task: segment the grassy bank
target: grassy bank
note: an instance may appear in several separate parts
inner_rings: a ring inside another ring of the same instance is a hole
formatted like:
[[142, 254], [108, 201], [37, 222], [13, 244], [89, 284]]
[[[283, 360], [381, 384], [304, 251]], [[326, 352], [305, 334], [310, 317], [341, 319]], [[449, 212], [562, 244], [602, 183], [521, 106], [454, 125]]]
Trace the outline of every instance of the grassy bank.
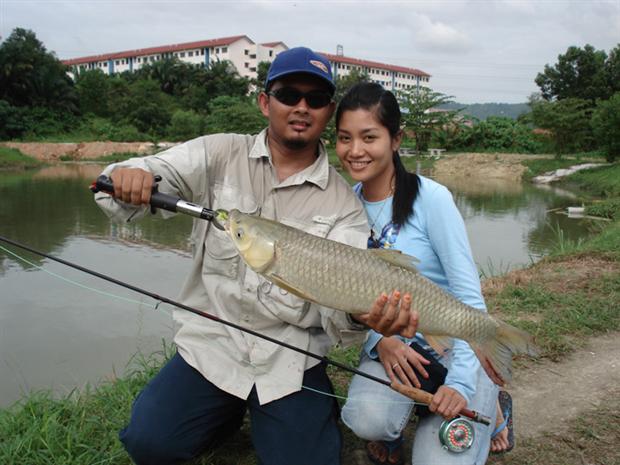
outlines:
[[[575, 350], [590, 336], [620, 329], [620, 317], [617, 304], [620, 300], [620, 219], [607, 223], [598, 235], [583, 243], [560, 242], [552, 255], [525, 270], [511, 272], [508, 276], [494, 278], [484, 281], [485, 295], [490, 311], [534, 334], [545, 358], [558, 360]], [[95, 389], [56, 400], [46, 394], [33, 394], [11, 408], [0, 411], [0, 463], [10, 465], [26, 464], [83, 465], [105, 464], [126, 465], [132, 463], [118, 441], [117, 434], [129, 418], [132, 400], [170, 354], [172, 349], [166, 346], [162, 352], [145, 358], [137, 357], [132, 364], [132, 371], [121, 378], [105, 382]], [[490, 459], [493, 464], [614, 464], [620, 462], [615, 439], [620, 428], [619, 399], [617, 394], [570, 422], [568, 433], [561, 437], [551, 435], [521, 442], [514, 451], [504, 457]], [[247, 425], [219, 449], [195, 461], [193, 465], [250, 465], [255, 463]], [[598, 170], [577, 173], [568, 181], [588, 188], [594, 197], [603, 192], [608, 202], [620, 197], [620, 164]], [[343, 428], [345, 435], [345, 465], [352, 465], [351, 451], [362, 447], [362, 442]], [[350, 377], [341, 371], [330, 368], [330, 374], [338, 394], [345, 395]], [[346, 350], [334, 350], [331, 355], [335, 359], [353, 366], [357, 362], [358, 348]]]
[[0, 146], [0, 170], [5, 169], [29, 169], [38, 167], [43, 164], [37, 160], [22, 153], [19, 150]]

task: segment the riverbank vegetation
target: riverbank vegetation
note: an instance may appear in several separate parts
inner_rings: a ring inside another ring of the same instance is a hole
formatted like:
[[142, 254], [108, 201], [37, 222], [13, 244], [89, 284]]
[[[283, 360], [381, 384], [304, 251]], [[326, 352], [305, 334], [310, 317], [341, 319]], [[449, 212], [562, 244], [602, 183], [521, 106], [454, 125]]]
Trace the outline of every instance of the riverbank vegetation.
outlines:
[[19, 150], [0, 146], [0, 170], [5, 169], [29, 169], [38, 167], [42, 165], [42, 163], [31, 157], [22, 154]]

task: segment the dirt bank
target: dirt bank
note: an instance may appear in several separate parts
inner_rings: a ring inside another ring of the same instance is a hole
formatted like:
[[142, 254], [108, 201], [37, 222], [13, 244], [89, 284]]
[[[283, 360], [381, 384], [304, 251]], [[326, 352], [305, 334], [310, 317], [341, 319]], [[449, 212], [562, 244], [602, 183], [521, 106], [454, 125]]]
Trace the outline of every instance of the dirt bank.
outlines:
[[0, 145], [20, 150], [24, 154], [44, 162], [52, 162], [59, 161], [63, 156], [77, 161], [94, 159], [99, 157], [116, 153], [125, 153], [148, 154], [152, 153], [157, 150], [174, 145], [170, 143], [160, 143], [158, 146], [150, 142], [105, 142], [59, 143], [46, 143], [28, 142], [24, 143], [14, 142], [9, 142], [1, 143]]
[[523, 173], [528, 169], [520, 162], [525, 159], [531, 159], [536, 156], [520, 154], [496, 153], [460, 153], [456, 154], [444, 155], [441, 159], [437, 160], [433, 168], [433, 175], [439, 179], [443, 177], [458, 178], [474, 178], [487, 180], [492, 179], [520, 181]]

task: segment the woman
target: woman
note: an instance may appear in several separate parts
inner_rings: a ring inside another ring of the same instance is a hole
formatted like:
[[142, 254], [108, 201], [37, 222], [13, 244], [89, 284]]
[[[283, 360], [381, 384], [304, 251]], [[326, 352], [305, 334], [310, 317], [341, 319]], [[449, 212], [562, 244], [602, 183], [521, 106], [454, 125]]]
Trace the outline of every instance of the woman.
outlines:
[[[336, 152], [343, 166], [358, 184], [354, 187], [366, 209], [371, 229], [368, 247], [395, 248], [418, 258], [417, 269], [424, 275], [468, 305], [486, 312], [476, 268], [471, 253], [463, 221], [447, 188], [429, 179], [406, 172], [398, 153], [402, 136], [399, 106], [393, 94], [375, 83], [360, 83], [352, 88], [341, 101], [336, 114], [337, 143]], [[474, 353], [466, 342], [456, 339], [448, 353], [438, 354], [419, 332], [414, 339], [388, 338], [371, 331], [362, 351], [360, 369], [374, 375], [436, 392], [429, 410], [435, 414], [420, 418], [413, 445], [412, 463], [417, 464], [484, 464], [489, 452], [492, 428], [477, 423], [475, 443], [466, 452], [458, 454], [443, 449], [438, 439], [438, 430], [444, 419], [452, 419], [465, 406], [496, 419], [498, 390], [481, 367]], [[373, 463], [402, 463], [402, 432], [413, 410], [414, 403], [390, 389], [355, 375], [350, 386], [348, 399], [342, 411], [343, 421], [360, 437], [369, 440], [368, 453]], [[503, 439], [506, 429], [498, 436]]]

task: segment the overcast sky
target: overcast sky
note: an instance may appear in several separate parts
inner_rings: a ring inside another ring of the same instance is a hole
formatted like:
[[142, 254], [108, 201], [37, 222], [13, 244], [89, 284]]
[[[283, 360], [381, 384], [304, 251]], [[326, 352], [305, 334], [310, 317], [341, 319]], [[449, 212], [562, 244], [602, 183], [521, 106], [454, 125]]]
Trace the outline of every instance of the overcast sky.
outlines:
[[319, 51], [335, 53], [338, 44], [342, 45], [346, 56], [417, 68], [431, 74], [430, 86], [462, 103], [505, 102], [512, 103], [525, 102], [530, 94], [538, 90], [533, 78], [548, 64], [555, 64], [559, 54], [564, 54], [569, 46], [590, 44], [607, 52], [620, 43], [620, 0], [538, 0], [333, 1], [317, 0], [304, 1], [264, 0], [213, 1], [207, 0], [182, 1], [82, 0], [62, 1], [0, 0], [0, 34], [4, 40], [16, 26], [31, 29], [44, 44], [60, 58], [68, 58], [244, 34], [256, 42], [284, 41], [289, 47], [304, 45]]

